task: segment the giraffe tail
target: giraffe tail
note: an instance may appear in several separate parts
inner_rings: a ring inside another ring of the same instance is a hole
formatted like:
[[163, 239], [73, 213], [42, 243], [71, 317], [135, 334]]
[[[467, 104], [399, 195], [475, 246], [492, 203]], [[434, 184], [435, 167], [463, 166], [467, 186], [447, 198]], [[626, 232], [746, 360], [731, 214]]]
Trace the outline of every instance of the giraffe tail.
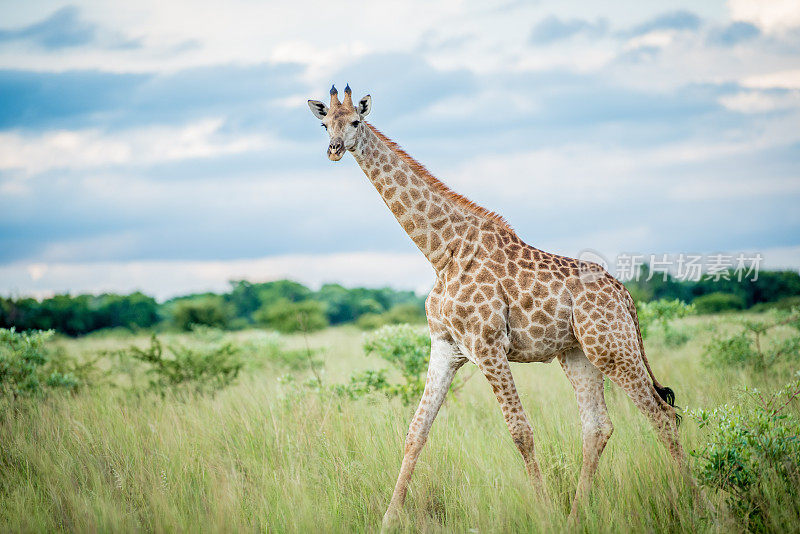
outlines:
[[[659, 397], [671, 407], [676, 408], [675, 399], [675, 393], [670, 387], [664, 386], [655, 378], [645, 353], [643, 341], [639, 325], [635, 304], [627, 289], [622, 286], [627, 302], [627, 307], [630, 315], [634, 322], [641, 356], [650, 377], [653, 383], [654, 388]], [[680, 425], [682, 416], [676, 412], [675, 414], [676, 420], [676, 425]]]

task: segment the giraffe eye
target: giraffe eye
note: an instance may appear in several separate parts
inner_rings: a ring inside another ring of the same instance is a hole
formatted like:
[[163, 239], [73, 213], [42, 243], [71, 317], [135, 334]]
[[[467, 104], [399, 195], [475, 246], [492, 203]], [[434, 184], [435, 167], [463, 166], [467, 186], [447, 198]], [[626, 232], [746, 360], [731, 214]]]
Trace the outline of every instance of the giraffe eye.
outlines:
[[360, 123], [360, 121], [354, 121], [351, 123], [353, 127], [358, 127]]

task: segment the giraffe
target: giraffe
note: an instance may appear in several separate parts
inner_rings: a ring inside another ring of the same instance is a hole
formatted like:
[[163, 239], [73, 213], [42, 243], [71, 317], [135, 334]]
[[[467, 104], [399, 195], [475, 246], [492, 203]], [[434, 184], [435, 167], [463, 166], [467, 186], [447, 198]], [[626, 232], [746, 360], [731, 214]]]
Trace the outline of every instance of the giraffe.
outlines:
[[330, 105], [310, 99], [307, 104], [330, 136], [327, 158], [338, 162], [349, 151], [405, 231], [433, 267], [437, 278], [425, 304], [432, 349], [423, 393], [406, 435], [403, 460], [391, 500], [382, 522], [385, 528], [397, 523], [414, 467], [456, 372], [468, 361], [476, 365], [487, 380], [498, 401], [509, 432], [522, 457], [532, 485], [543, 494], [542, 474], [534, 452], [534, 433], [516, 389], [509, 362], [549, 362], [557, 358], [575, 392], [582, 430], [582, 468], [569, 516], [575, 520], [579, 504], [587, 498], [601, 454], [613, 432], [604, 397], [603, 382], [605, 376], [619, 386], [650, 421], [669, 453], [685, 472], [685, 456], [679, 440], [673, 390], [658, 383], [645, 356], [635, 305], [626, 288], [599, 265], [541, 251], [523, 242], [503, 218], [449, 189], [399, 146], [364, 120], [372, 108], [369, 94], [354, 105], [349, 84], [340, 103], [335, 85], [330, 91]]

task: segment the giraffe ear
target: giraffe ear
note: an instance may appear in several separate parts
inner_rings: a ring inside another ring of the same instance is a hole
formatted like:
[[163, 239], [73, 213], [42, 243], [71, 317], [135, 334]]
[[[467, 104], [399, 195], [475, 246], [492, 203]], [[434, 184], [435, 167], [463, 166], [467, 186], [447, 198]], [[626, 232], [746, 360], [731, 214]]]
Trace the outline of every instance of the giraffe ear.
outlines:
[[311, 111], [314, 116], [319, 119], [323, 119], [327, 115], [328, 111], [328, 106], [323, 103], [319, 101], [313, 100], [308, 100], [308, 104]]
[[371, 95], [367, 95], [361, 99], [358, 104], [357, 109], [358, 114], [362, 117], [366, 116], [370, 113], [371, 109]]

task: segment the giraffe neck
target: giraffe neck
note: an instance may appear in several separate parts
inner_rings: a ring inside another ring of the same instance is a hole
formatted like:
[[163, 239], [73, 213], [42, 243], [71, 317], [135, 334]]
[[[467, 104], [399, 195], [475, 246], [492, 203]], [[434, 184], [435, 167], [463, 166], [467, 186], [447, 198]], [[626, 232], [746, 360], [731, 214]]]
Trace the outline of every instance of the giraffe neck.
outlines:
[[445, 268], [452, 257], [465, 247], [468, 241], [477, 239], [481, 221], [477, 214], [472, 213], [452, 197], [457, 196], [391, 141], [367, 123], [363, 123], [363, 132], [353, 150], [356, 160], [407, 234], [438, 272]]

